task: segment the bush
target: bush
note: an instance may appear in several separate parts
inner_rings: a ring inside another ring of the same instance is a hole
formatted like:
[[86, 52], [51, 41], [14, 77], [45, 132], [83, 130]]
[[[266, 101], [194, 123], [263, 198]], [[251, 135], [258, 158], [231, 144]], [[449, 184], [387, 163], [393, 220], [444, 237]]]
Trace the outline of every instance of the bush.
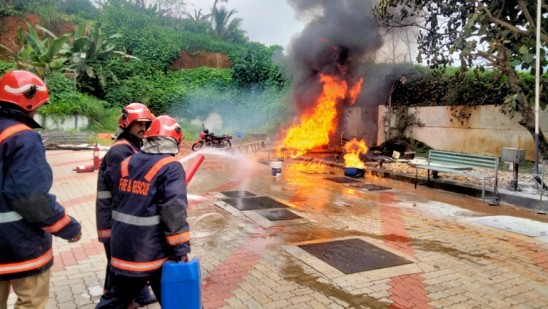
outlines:
[[2, 75], [6, 73], [8, 71], [15, 69], [16, 67], [15, 63], [0, 61], [0, 75]]

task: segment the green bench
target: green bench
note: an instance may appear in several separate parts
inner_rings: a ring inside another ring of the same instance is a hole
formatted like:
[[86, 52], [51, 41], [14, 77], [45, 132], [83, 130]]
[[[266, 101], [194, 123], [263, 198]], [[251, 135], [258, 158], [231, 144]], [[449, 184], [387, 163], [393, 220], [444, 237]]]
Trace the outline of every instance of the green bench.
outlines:
[[[498, 176], [499, 158], [497, 157], [481, 155], [475, 155], [463, 153], [434, 150], [430, 150], [428, 157], [427, 164], [417, 164], [416, 166], [415, 189], [417, 186], [419, 169], [426, 169], [428, 177], [428, 184], [430, 184], [430, 170], [435, 177], [438, 172], [457, 174], [475, 177], [482, 180], [482, 203], [485, 198], [485, 179], [494, 178], [494, 184], [493, 188], [494, 200], [489, 204], [498, 205], [498, 193], [497, 188]], [[490, 174], [484, 173], [475, 169], [491, 170], [494, 171], [494, 176]]]

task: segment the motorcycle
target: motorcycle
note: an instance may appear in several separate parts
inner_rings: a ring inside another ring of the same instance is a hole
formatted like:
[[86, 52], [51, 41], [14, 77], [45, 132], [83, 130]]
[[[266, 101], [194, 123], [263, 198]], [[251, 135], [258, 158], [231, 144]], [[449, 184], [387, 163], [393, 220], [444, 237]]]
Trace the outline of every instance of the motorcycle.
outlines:
[[222, 136], [217, 136], [213, 134], [215, 133], [210, 133], [208, 129], [202, 123], [203, 129], [199, 135], [199, 139], [193, 143], [191, 148], [194, 152], [200, 149], [204, 146], [218, 148], [227, 149], [231, 148], [231, 143], [232, 135], [223, 134]]

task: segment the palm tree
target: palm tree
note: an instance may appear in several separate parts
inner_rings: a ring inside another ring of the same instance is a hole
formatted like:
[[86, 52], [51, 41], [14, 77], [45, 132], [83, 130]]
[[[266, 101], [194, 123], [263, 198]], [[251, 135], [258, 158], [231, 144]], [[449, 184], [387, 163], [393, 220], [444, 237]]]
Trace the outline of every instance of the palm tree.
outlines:
[[[217, 5], [218, 1], [224, 1], [222, 0], [215, 0], [214, 5], [212, 9], [211, 16], [211, 28], [214, 35], [221, 39], [230, 41], [235, 42], [245, 41], [244, 32], [240, 27], [243, 20], [240, 18], [232, 18], [232, 16], [238, 12], [234, 9], [229, 11], [226, 7], [222, 6], [218, 7]], [[224, 0], [225, 3], [229, 0]]]

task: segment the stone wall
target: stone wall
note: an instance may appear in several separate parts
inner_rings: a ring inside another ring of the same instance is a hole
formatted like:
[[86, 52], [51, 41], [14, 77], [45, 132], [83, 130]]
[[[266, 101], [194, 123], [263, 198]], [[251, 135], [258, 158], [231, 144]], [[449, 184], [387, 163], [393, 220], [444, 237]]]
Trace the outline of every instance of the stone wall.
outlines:
[[85, 116], [77, 116], [79, 115], [61, 117], [57, 116], [46, 116], [39, 114], [35, 114], [34, 119], [42, 126], [48, 130], [60, 130], [64, 131], [85, 129], [89, 123], [89, 119]]
[[[535, 160], [535, 148], [534, 137], [523, 127], [518, 122], [520, 118], [518, 114], [513, 118], [500, 112], [500, 107], [492, 105], [473, 107], [462, 106], [452, 107], [444, 106], [411, 108], [408, 113], [414, 113], [419, 125], [415, 125], [408, 128], [407, 135], [436, 149], [477, 154], [501, 156], [502, 148], [507, 147], [525, 149], [527, 160]], [[387, 138], [384, 119], [387, 109], [383, 106], [379, 106], [378, 120], [377, 145], [382, 144]], [[548, 132], [548, 112], [541, 110], [539, 125], [545, 136]], [[391, 121], [393, 126], [396, 117], [392, 116]]]

